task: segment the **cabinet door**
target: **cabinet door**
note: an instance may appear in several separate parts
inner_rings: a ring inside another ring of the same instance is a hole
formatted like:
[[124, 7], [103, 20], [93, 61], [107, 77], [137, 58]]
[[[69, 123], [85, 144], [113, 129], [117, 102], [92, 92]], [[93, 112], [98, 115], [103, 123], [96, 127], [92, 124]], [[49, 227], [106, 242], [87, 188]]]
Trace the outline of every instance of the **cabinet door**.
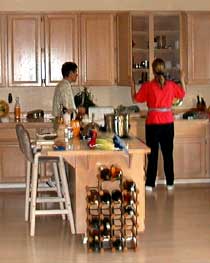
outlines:
[[115, 66], [115, 44], [114, 15], [112, 14], [101, 14], [81, 14], [81, 53], [82, 85], [113, 85], [115, 82], [115, 77], [116, 73]]
[[6, 26], [5, 22], [5, 18], [4, 16], [0, 16], [0, 87], [6, 85], [5, 75], [6, 69], [6, 60], [5, 62], [6, 55], [5, 57], [6, 49], [5, 43], [6, 41], [6, 32], [5, 30]]
[[203, 13], [195, 12], [188, 14], [187, 19], [188, 17], [188, 84], [210, 84], [210, 62], [209, 64], [210, 58], [210, 12], [201, 12]]
[[41, 20], [41, 16], [37, 15], [10, 15], [8, 18], [8, 46], [9, 86], [41, 86], [41, 47], [40, 38]]
[[46, 86], [58, 84], [56, 83], [62, 79], [61, 69], [63, 62], [70, 61], [75, 62], [78, 66], [78, 28], [77, 15], [52, 15], [54, 14], [45, 16], [45, 52], [46, 58], [45, 56], [46, 68]]
[[25, 178], [25, 160], [23, 155], [19, 149], [19, 145], [8, 145], [6, 146], [0, 146], [0, 182], [2, 183], [17, 182], [24, 182]]
[[193, 179], [203, 178], [207, 177], [206, 168], [206, 160], [205, 156], [206, 150], [206, 146], [205, 139], [199, 138], [178, 138], [175, 140], [174, 147], [174, 169], [175, 177], [176, 179], [180, 178]]
[[129, 14], [128, 13], [124, 13], [122, 14], [118, 14], [117, 17], [117, 84], [120, 85], [124, 85], [128, 86], [130, 85], [131, 77], [131, 47], [132, 43], [131, 36], [131, 18]]

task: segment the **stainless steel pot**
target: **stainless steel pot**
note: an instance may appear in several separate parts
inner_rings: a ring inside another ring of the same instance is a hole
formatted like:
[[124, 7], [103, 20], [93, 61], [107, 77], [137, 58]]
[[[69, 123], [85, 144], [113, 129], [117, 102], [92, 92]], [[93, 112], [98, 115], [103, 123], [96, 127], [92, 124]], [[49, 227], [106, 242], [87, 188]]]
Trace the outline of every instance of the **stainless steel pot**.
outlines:
[[128, 137], [129, 135], [130, 121], [129, 114], [125, 113], [120, 113], [116, 114], [105, 114], [104, 117], [105, 123], [105, 127], [107, 132], [112, 132], [116, 134], [120, 137]]

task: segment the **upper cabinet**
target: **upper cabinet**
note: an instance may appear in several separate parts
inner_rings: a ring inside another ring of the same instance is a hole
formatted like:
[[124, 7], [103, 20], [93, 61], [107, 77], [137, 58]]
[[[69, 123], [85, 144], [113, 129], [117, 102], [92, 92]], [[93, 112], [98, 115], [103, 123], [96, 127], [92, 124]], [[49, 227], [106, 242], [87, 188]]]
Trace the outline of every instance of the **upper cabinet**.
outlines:
[[188, 28], [187, 26], [188, 36], [188, 84], [210, 84], [210, 12], [191, 12], [187, 14], [187, 22]]
[[117, 34], [118, 46], [118, 83], [122, 85], [129, 85], [131, 77], [134, 79], [136, 84], [140, 84], [153, 78], [152, 67], [151, 68], [152, 63], [155, 58], [161, 58], [165, 61], [167, 74], [166, 77], [175, 81], [180, 81], [180, 68], [183, 68], [184, 64], [183, 57], [183, 46], [184, 44], [182, 32], [183, 28], [183, 19], [181, 13], [167, 12], [143, 12], [145, 13], [117, 14]]
[[5, 86], [6, 82], [6, 73], [5, 75], [6, 69], [6, 27], [5, 18], [4, 16], [0, 16], [0, 87], [1, 87]]
[[78, 16], [73, 14], [66, 14], [57, 15], [59, 14], [54, 15], [52, 14], [44, 16], [44, 24], [45, 28], [44, 32], [45, 40], [45, 48], [42, 48], [42, 61], [45, 57], [45, 64], [43, 60], [42, 63], [46, 68], [42, 69], [43, 81], [45, 81], [45, 85], [48, 86], [55, 85], [62, 77], [61, 70], [62, 64], [66, 61], [74, 61], [78, 65], [79, 61], [78, 60]]
[[[116, 81], [116, 42], [115, 17], [114, 13], [58, 13], [52, 14], [32, 14], [26, 15], [22, 14], [12, 15], [8, 15], [8, 83], [5, 85], [12, 86], [54, 86], [62, 79], [61, 68], [63, 63], [67, 61], [74, 61], [78, 66], [78, 71], [79, 77], [76, 85], [99, 86], [115, 85]], [[4, 74], [6, 70], [4, 67], [5, 62], [3, 56], [5, 52], [3, 52], [4, 46], [3, 21], [0, 19], [0, 35], [3, 35], [0, 40], [0, 85], [5, 86]]]
[[37, 15], [9, 15], [8, 18], [8, 82], [9, 86], [41, 86], [41, 32], [41, 16]]
[[93, 14], [81, 14], [81, 30], [80, 34], [81, 44], [81, 85], [93, 85], [97, 86], [104, 85], [112, 85], [116, 82], [115, 80], [116, 76], [115, 57], [115, 37], [114, 22], [115, 24], [114, 14], [102, 13], [97, 13]]

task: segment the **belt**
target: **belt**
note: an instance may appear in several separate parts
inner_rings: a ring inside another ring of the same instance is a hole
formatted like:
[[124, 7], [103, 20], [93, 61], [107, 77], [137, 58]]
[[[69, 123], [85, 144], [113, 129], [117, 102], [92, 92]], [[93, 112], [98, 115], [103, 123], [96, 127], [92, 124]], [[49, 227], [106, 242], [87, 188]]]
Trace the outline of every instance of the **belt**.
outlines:
[[171, 108], [149, 108], [148, 110], [149, 112], [153, 111], [162, 112], [170, 112], [171, 110]]

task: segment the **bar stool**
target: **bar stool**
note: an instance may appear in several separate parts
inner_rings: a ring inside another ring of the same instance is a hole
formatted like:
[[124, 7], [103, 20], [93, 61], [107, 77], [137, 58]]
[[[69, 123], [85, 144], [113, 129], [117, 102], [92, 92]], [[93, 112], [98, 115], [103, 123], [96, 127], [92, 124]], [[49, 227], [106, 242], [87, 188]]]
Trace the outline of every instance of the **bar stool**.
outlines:
[[[26, 187], [25, 204], [25, 220], [28, 221], [29, 213], [29, 206], [30, 208], [30, 235], [34, 237], [35, 231], [35, 219], [37, 215], [56, 215], [60, 214], [64, 220], [66, 214], [68, 219], [69, 220], [72, 234], [75, 234], [75, 229], [73, 215], [71, 205], [66, 176], [64, 162], [62, 157], [56, 157], [42, 156], [40, 152], [33, 152], [31, 145], [30, 138], [29, 134], [22, 124], [16, 124], [16, 131], [21, 151], [23, 152], [27, 161]], [[38, 187], [39, 164], [49, 162], [53, 163], [53, 168], [56, 185], [54, 188]], [[60, 203], [60, 209], [37, 209], [37, 203]], [[57, 192], [57, 197], [37, 197], [37, 192], [41, 191], [52, 190]]]

